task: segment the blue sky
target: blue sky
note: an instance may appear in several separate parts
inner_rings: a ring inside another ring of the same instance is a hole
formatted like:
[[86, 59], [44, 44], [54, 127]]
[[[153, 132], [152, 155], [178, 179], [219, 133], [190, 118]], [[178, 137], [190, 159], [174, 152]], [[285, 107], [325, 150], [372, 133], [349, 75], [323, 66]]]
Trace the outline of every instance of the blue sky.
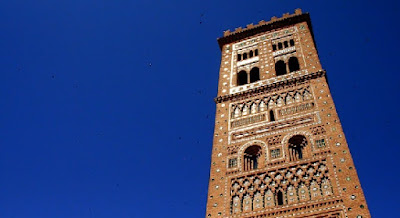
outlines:
[[216, 96], [220, 54], [216, 40], [225, 30], [264, 20], [300, 8], [311, 14], [315, 37], [322, 65], [327, 71], [332, 93], [368, 203], [373, 217], [396, 217], [397, 211], [388, 209], [397, 207], [397, 186], [400, 182], [398, 169], [400, 150], [398, 144], [399, 103], [398, 24], [399, 1], [285, 1], [150, 1], [112, 0], [27, 1], [14, 0], [0, 2], [0, 214], [0, 218], [59, 218], [204, 217], [208, 182], [215, 108], [213, 100]]

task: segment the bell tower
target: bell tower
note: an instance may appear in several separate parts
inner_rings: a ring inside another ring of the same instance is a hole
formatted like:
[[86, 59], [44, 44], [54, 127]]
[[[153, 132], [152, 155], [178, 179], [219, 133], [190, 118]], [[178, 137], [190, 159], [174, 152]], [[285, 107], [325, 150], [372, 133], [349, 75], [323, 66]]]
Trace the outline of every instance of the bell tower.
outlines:
[[222, 53], [219, 80], [218, 95], [215, 99], [216, 105], [216, 114], [207, 205], [206, 217], [237, 217], [260, 218], [269, 217], [368, 218], [370, 214], [345, 137], [332, 98], [326, 78], [326, 73], [321, 66], [316, 48], [309, 14], [297, 9], [294, 14], [285, 13], [281, 18], [272, 17], [270, 21], [261, 21], [257, 24], [250, 24], [243, 28], [239, 27], [232, 31], [226, 31], [218, 41]]

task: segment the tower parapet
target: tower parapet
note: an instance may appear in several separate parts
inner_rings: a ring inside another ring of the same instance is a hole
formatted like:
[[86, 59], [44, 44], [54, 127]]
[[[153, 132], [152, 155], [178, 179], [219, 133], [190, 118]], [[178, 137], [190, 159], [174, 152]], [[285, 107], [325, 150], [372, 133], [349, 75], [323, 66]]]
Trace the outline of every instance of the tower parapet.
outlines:
[[314, 41], [309, 14], [297, 9], [294, 14], [285, 13], [281, 18], [272, 17], [270, 21], [261, 21], [256, 25], [250, 24], [243, 28], [238, 28], [233, 32], [225, 31], [224, 36], [217, 40], [222, 51], [218, 91], [216, 99], [216, 114], [206, 217], [237, 217], [258, 218], [275, 217], [366, 218], [371, 217], [365, 199], [326, 79], [326, 72], [322, 69]]
[[[285, 13], [280, 17], [273, 16], [269, 21], [260, 20], [257, 25], [252, 23], [248, 24], [245, 28], [237, 27], [234, 31], [228, 30], [224, 31], [223, 36], [217, 40], [221, 49], [225, 44], [240, 40], [242, 39], [258, 33], [265, 32], [271, 30], [277, 29], [288, 25], [298, 23], [302, 21], [306, 21], [309, 25], [311, 27], [310, 17], [308, 13], [302, 13], [302, 9], [296, 9], [293, 14]], [[312, 30], [310, 27], [311, 32], [312, 34]]]

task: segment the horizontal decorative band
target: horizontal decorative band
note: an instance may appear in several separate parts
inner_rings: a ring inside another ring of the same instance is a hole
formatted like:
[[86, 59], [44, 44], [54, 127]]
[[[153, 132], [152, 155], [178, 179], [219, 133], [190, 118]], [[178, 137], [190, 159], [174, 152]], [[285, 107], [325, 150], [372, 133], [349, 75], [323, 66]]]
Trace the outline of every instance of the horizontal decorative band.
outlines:
[[312, 103], [308, 103], [295, 106], [289, 107], [282, 109], [278, 110], [279, 115], [281, 116], [285, 116], [294, 114], [299, 113], [301, 112], [310, 110], [314, 108], [314, 103], [310, 102]]
[[234, 128], [239, 127], [245, 125], [252, 124], [258, 122], [267, 120], [266, 119], [265, 114], [260, 114], [255, 116], [244, 118], [234, 121], [231, 122], [231, 128]]
[[220, 103], [231, 100], [236, 100], [256, 94], [257, 94], [274, 91], [278, 88], [287, 85], [291, 85], [297, 83], [302, 82], [321, 77], [326, 75], [326, 71], [322, 70], [323, 71], [319, 71], [298, 77], [282, 81], [251, 89], [241, 92], [238, 93], [215, 97], [214, 100], [216, 103]]
[[288, 127], [288, 126], [292, 127], [295, 126], [302, 125], [316, 121], [317, 118], [315, 114], [309, 114], [304, 116], [295, 118], [293, 119], [274, 122], [270, 123], [270, 124], [259, 127], [253, 128], [247, 130], [243, 130], [236, 132], [231, 133], [230, 137], [231, 137], [233, 141], [253, 136], [257, 134], [259, 134], [275, 130], [277, 130]]

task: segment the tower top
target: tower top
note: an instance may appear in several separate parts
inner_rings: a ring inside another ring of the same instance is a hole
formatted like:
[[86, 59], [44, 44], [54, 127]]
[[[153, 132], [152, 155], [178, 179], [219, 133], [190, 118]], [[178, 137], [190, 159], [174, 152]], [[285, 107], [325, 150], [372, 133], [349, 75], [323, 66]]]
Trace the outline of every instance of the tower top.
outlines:
[[218, 43], [219, 43], [220, 49], [226, 44], [232, 43], [257, 34], [275, 29], [281, 28], [286, 26], [301, 22], [306, 21], [310, 29], [312, 36], [313, 40], [314, 40], [309, 13], [302, 13], [302, 9], [296, 9], [293, 14], [285, 13], [279, 18], [275, 16], [268, 21], [261, 20], [258, 24], [252, 24], [254, 23], [248, 24], [245, 28], [239, 27], [232, 31], [228, 30], [224, 31], [223, 36], [217, 39]]
[[255, 25], [250, 23], [246, 28], [237, 28], [234, 32], [226, 31], [218, 41], [221, 51], [221, 59], [216, 107], [214, 134], [207, 201], [207, 218], [225, 217], [230, 218], [245, 217], [249, 218], [284, 217], [302, 218], [306, 217], [335, 218], [371, 218], [357, 175], [331, 95], [326, 78], [326, 74], [321, 65], [311, 29], [310, 15], [298, 9], [292, 14], [286, 13], [280, 18], [274, 17], [268, 22], [262, 21]]

